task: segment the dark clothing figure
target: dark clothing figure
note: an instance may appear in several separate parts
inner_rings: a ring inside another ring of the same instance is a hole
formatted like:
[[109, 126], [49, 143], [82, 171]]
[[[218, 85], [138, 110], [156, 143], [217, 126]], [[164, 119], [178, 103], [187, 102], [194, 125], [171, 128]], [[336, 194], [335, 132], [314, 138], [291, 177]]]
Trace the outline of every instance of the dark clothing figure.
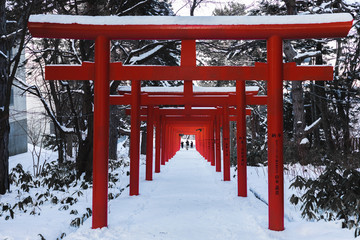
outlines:
[[184, 142], [181, 142], [181, 148], [184, 148]]
[[191, 140], [190, 147], [190, 148], [194, 148], [192, 147], [194, 146], [192, 141]]
[[189, 141], [187, 139], [186, 144], [186, 150], [188, 150], [189, 146]]

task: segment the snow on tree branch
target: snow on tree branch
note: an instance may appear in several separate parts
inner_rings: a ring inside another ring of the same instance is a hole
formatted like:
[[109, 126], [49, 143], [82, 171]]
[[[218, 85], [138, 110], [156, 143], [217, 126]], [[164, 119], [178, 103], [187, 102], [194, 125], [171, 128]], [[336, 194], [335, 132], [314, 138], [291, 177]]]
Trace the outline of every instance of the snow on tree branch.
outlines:
[[0, 50], [0, 56], [1, 56], [6, 59], [8, 59], [8, 56]]
[[302, 139], [300, 143], [300, 145], [308, 145], [310, 143], [308, 139], [308, 137], [307, 139], [306, 137]]
[[319, 118], [315, 121], [309, 126], [306, 126], [304, 130], [304, 133], [307, 134], [311, 132], [318, 126], [321, 121], [322, 118], [321, 117]]
[[314, 57], [318, 56], [322, 54], [321, 51], [310, 51], [308, 52], [298, 54], [300, 53], [298, 53], [294, 58], [295, 62], [296, 61], [300, 60], [301, 61], [305, 59], [310, 57]]
[[79, 64], [83, 63], [82, 62], [80, 58], [77, 53], [75, 46], [75, 40], [73, 39], [71, 39], [71, 46], [73, 53], [75, 56]]
[[128, 58], [129, 54], [128, 52], [121, 44], [117, 44], [117, 47], [118, 45], [120, 49], [121, 47], [121, 49], [126, 55]]
[[120, 16], [127, 13], [140, 6], [143, 4], [147, 3], [148, 1], [149, 0], [146, 0], [142, 1], [127, 9], [123, 11], [116, 15]]
[[161, 49], [165, 46], [163, 45], [158, 45], [156, 46], [152, 49], [138, 56], [134, 56], [130, 58], [129, 62], [130, 64], [134, 64], [138, 62], [141, 62], [149, 58], [155, 54]]
[[23, 29], [19, 29], [16, 31], [6, 35], [2, 35], [0, 38], [2, 40], [8, 40], [13, 37], [19, 33], [20, 33], [24, 30]]

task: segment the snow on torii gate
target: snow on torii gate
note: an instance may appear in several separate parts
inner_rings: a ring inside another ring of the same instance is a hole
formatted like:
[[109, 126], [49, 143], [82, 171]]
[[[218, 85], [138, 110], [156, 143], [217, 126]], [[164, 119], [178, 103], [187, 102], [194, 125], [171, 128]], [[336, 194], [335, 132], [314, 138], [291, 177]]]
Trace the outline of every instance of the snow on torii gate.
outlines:
[[[138, 121], [140, 98], [140, 80], [239, 80], [238, 92], [243, 92], [245, 85], [245, 80], [268, 80], [268, 171], [269, 193], [269, 229], [280, 231], [284, 229], [283, 160], [283, 80], [332, 80], [332, 67], [306, 67], [283, 63], [282, 52], [282, 39], [327, 38], [345, 37], [352, 26], [352, 15], [344, 14], [303, 15], [297, 16], [251, 16], [241, 17], [233, 16], [199, 17], [148, 16], [122, 17], [110, 16], [103, 17], [51, 15], [34, 15], [30, 17], [28, 27], [33, 37], [85, 39], [95, 39], [95, 63], [77, 67], [63, 66], [52, 68], [52, 72], [59, 75], [54, 79], [71, 80], [94, 80], [94, 124], [93, 189], [93, 228], [97, 228], [107, 226], [107, 191], [109, 120], [109, 80], [132, 80], [132, 103], [135, 119], [131, 119], [131, 124], [135, 126], [134, 137], [138, 136]], [[110, 63], [109, 51], [111, 39], [178, 39], [182, 40], [211, 39], [238, 40], [263, 39], [267, 40], [267, 64], [251, 67], [198, 67], [194, 60], [189, 64], [174, 67], [166, 66], [124, 66], [120, 63]], [[240, 116], [245, 116], [243, 107], [238, 107], [238, 123], [244, 123]], [[244, 99], [237, 94], [238, 106], [244, 106]], [[243, 128], [238, 128], [238, 138], [246, 135]], [[238, 149], [244, 149], [241, 144]], [[135, 142], [134, 148], [139, 145]]]

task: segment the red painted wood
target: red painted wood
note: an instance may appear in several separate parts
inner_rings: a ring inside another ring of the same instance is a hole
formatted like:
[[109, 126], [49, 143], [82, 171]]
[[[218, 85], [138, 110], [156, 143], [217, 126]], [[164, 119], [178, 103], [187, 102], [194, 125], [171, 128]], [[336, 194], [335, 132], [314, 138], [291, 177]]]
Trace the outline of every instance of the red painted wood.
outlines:
[[156, 125], [156, 134], [155, 138], [156, 142], [155, 147], [156, 145], [155, 152], [155, 173], [160, 173], [161, 157], [160, 159], [161, 153], [161, 117], [158, 113], [158, 106], [155, 111], [155, 114], [157, 118]]
[[352, 21], [316, 24], [273, 24], [251, 25], [158, 25], [98, 25], [76, 24], [43, 23], [33, 22], [28, 22], [28, 27], [33, 37], [61, 38], [80, 39], [95, 39], [99, 35], [104, 36], [110, 39], [138, 40], [151, 39], [159, 40], [164, 39], [168, 40], [173, 39], [175, 40], [180, 39], [220, 39], [228, 40], [235, 39], [242, 40], [253, 39], [266, 39], [275, 35], [283, 39], [325, 38], [334, 38], [346, 36], [349, 30], [352, 26]]
[[282, 60], [283, 62], [282, 53], [282, 39], [277, 36], [272, 36], [267, 43], [267, 50], [269, 72], [268, 91], [268, 112], [267, 110], [268, 118], [268, 182], [269, 186], [268, 190], [269, 194], [269, 229], [272, 230], [280, 231], [284, 230], [284, 202], [283, 169], [283, 95]]
[[100, 36], [96, 39], [95, 46], [95, 72], [94, 95], [94, 133], [93, 156], [93, 195], [92, 210], [93, 214], [92, 223], [92, 228], [101, 228], [107, 226], [107, 212], [108, 190], [108, 157], [109, 135], [109, 64], [110, 58], [109, 54], [110, 46], [110, 42], [106, 37]]
[[[267, 63], [257, 63], [253, 66], [191, 66], [187, 65], [177, 66], [134, 66], [124, 65], [120, 62], [115, 62], [110, 64], [110, 80], [150, 80], [154, 81], [173, 80], [216, 80], [220, 81], [237, 80], [267, 80]], [[94, 64], [89, 62], [83, 62], [82, 65], [71, 65], [67, 66], [57, 65], [51, 65], [45, 66], [45, 80], [94, 80]], [[332, 80], [333, 76], [332, 70], [332, 66], [298, 66], [294, 63], [284, 63], [284, 80], [294, 81], [297, 80]]]
[[[157, 114], [163, 116], [168, 116], [172, 115], [181, 116], [206, 116], [206, 117], [210, 116], [214, 116], [218, 114], [218, 110], [216, 108], [212, 109], [192, 109], [188, 110], [179, 108], [180, 109], [162, 108], [157, 110]], [[147, 121], [148, 112], [148, 108], [143, 106], [140, 110], [140, 115], [143, 117], [142, 120]], [[233, 107], [229, 107], [229, 116], [236, 116], [237, 112], [236, 108]], [[245, 114], [247, 115], [251, 115], [251, 109], [245, 109]], [[131, 109], [129, 108], [125, 110], [125, 114], [130, 115], [131, 113]]]
[[145, 179], [149, 181], [153, 180], [152, 179], [153, 163], [153, 127], [154, 111], [153, 106], [148, 106], [147, 111], [147, 130], [146, 157], [146, 175]]
[[221, 149], [220, 132], [220, 115], [218, 115], [216, 116], [215, 127], [215, 160], [216, 172], [221, 172]]
[[161, 125], [161, 165], [165, 165], [165, 152], [166, 144], [165, 146], [166, 138], [165, 140], [166, 136], [166, 125], [165, 120], [166, 122], [165, 117], [163, 120], [162, 118]]
[[[141, 102], [143, 106], [152, 105], [181, 105], [190, 104], [194, 107], [215, 107], [225, 105], [236, 106], [236, 99], [235, 95], [224, 96], [220, 95], [205, 95], [195, 96], [190, 98], [186, 98], [182, 96], [176, 95], [170, 95], [164, 96], [160, 95], [154, 96], [147, 96], [141, 95]], [[260, 96], [246, 95], [246, 105], [266, 105], [267, 101], [267, 96]], [[131, 98], [129, 94], [124, 96], [110, 96], [110, 105], [127, 105], [131, 104]]]
[[230, 141], [229, 126], [228, 107], [229, 106], [224, 106], [223, 111], [223, 120], [222, 124], [223, 128], [223, 165], [224, 181], [230, 181]]
[[131, 106], [132, 110], [131, 115], [131, 124], [130, 147], [130, 181], [129, 185], [130, 191], [130, 196], [139, 195], [139, 169], [140, 161], [139, 159], [140, 155], [139, 151], [140, 143], [140, 81], [132, 81], [131, 92], [131, 96], [132, 102]]
[[247, 197], [247, 175], [246, 142], [246, 111], [245, 106], [246, 100], [244, 95], [242, 94], [245, 90], [245, 81], [236, 81], [237, 99], [238, 104], [236, 109], [237, 131], [237, 169], [238, 191], [238, 196]]
[[211, 122], [209, 131], [210, 135], [210, 153], [211, 165], [214, 166], [215, 166], [215, 146], [214, 148], [215, 140], [214, 132], [215, 124], [215, 117], [213, 117], [213, 120]]

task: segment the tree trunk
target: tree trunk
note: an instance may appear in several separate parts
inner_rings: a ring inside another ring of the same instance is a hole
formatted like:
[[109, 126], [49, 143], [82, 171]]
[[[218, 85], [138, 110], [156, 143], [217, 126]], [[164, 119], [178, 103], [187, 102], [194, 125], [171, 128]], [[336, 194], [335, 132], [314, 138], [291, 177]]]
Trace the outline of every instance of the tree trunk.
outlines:
[[71, 157], [72, 159], [73, 155], [73, 137], [70, 133], [68, 136], [67, 134], [66, 141], [66, 152], [67, 156]]
[[257, 113], [252, 113], [250, 117], [251, 129], [252, 142], [254, 145], [256, 138], [257, 140], [257, 136], [259, 131], [259, 118]]
[[[319, 115], [317, 106], [316, 91], [315, 81], [313, 81], [311, 88], [312, 95], [311, 96], [311, 121], [314, 122], [318, 119], [320, 115]], [[313, 132], [313, 143], [312, 143], [315, 148], [321, 147], [320, 146], [320, 133], [319, 128], [315, 128]]]
[[[300, 144], [301, 141], [304, 135], [305, 122], [304, 109], [304, 98], [303, 94], [302, 81], [292, 81], [291, 83], [292, 87], [291, 94], [293, 106], [293, 129], [294, 135], [293, 135], [297, 153], [298, 161], [302, 161], [305, 154], [305, 149]], [[290, 42], [286, 41], [284, 44], [284, 52], [287, 62], [293, 62], [295, 57], [297, 53], [295, 51], [292, 47]]]
[[[0, 194], [5, 194], [7, 190], [9, 190], [10, 185], [9, 184], [9, 167], [8, 163], [9, 157], [8, 145], [9, 141], [9, 135], [10, 129], [8, 112], [0, 110]], [[2, 83], [0, 83], [0, 87], [2, 90]], [[3, 72], [0, 73], [3, 74]]]
[[92, 171], [93, 153], [92, 155], [93, 147], [93, 120], [92, 101], [93, 103], [92, 96], [91, 87], [89, 81], [84, 81], [83, 86], [84, 96], [82, 110], [83, 108], [83, 114], [86, 118], [87, 135], [84, 141], [79, 141], [79, 146], [78, 155], [76, 159], [77, 171], [78, 176], [85, 172], [87, 179], [91, 179]]
[[343, 139], [341, 141], [340, 148], [342, 147], [343, 152], [345, 156], [350, 153], [350, 144], [351, 146], [350, 137], [350, 129], [349, 122], [350, 124], [349, 113], [350, 107], [349, 96], [349, 92], [351, 89], [351, 83], [347, 88], [345, 93], [344, 88], [340, 82], [341, 77], [340, 68], [340, 60], [343, 56], [342, 45], [343, 41], [339, 39], [337, 41], [337, 53], [335, 69], [335, 78], [333, 82], [335, 86], [335, 90], [339, 90], [340, 93], [333, 94], [333, 97], [338, 100], [336, 101], [337, 113], [340, 120], [340, 126], [342, 134]]
[[[61, 124], [63, 124], [63, 120], [61, 116], [63, 115], [61, 108], [62, 105], [61, 100], [58, 95], [58, 88], [55, 82], [53, 81], [48, 81], [50, 88], [50, 95], [53, 101], [55, 107], [55, 111], [57, 115], [56, 117], [57, 121]], [[55, 128], [56, 143], [58, 151], [58, 161], [60, 165], [64, 162], [66, 153], [65, 149], [66, 143], [66, 138], [65, 134], [61, 131], [59, 129]], [[49, 63], [54, 64], [58, 63], [57, 59], [59, 51], [58, 50], [60, 42], [59, 39], [55, 39], [55, 50], [53, 54], [51, 56]], [[48, 46], [47, 44], [43, 47], [47, 48]], [[45, 43], [48, 44], [46, 41]]]
[[[9, 86], [9, 72], [8, 59], [0, 55], [0, 194], [5, 194], [10, 187], [9, 180], [9, 168], [8, 164], [9, 158], [9, 153], [8, 149], [9, 139], [10, 126], [9, 121], [9, 106], [10, 92], [8, 92]], [[5, 1], [1, 1], [0, 6], [0, 36], [6, 35]], [[8, 50], [6, 41], [4, 39], [0, 39], [0, 51], [5, 54], [7, 54]]]
[[329, 117], [327, 102], [326, 103], [325, 85], [324, 81], [318, 81], [316, 89], [316, 95], [320, 96], [318, 103], [319, 108], [320, 108], [322, 120], [322, 128], [323, 128], [326, 141], [327, 150], [331, 152], [334, 152], [335, 148], [334, 143], [332, 137], [330, 124]]
[[304, 136], [305, 123], [304, 112], [304, 99], [303, 94], [302, 81], [292, 81], [292, 92], [293, 112], [293, 116], [294, 120], [293, 125], [294, 134], [294, 138], [297, 148], [297, 152], [298, 152], [297, 156], [299, 161], [302, 161], [304, 156], [304, 151], [305, 149], [301, 146], [300, 142]]
[[195, 10], [200, 4], [203, 0], [192, 0], [190, 7], [190, 16], [194, 16], [194, 12]]
[[[82, 103], [82, 111], [85, 118], [83, 123], [84, 129], [82, 130], [87, 130], [87, 135], [83, 141], [79, 141], [78, 156], [76, 157], [77, 175], [79, 176], [85, 172], [86, 174], [86, 179], [90, 181], [92, 174], [93, 152], [93, 96], [92, 87], [89, 81], [83, 81], [82, 89], [84, 93]], [[82, 61], [88, 61], [92, 59], [93, 53], [91, 45], [93, 44], [93, 41], [89, 41], [81, 40], [80, 43], [80, 47], [81, 57]]]
[[[312, 111], [312, 122], [313, 122], [321, 116], [321, 107], [319, 107], [321, 101], [322, 100], [317, 97], [319, 94], [317, 85], [321, 85], [320, 84], [324, 85], [324, 81], [321, 81], [317, 83], [317, 81], [313, 81], [312, 92], [314, 93], [312, 97], [312, 105], [311, 103]], [[314, 146], [316, 147], [320, 147], [320, 132], [318, 127], [314, 131]], [[323, 65], [323, 60], [322, 55], [317, 55], [315, 61], [315, 65]], [[318, 41], [316, 48], [317, 51], [322, 51], [322, 43]], [[326, 119], [322, 118], [322, 122], [324, 121], [328, 121], [328, 119]], [[320, 110], [319, 114], [318, 110]], [[326, 96], [321, 96], [324, 97]]]
[[230, 124], [230, 162], [232, 166], [235, 166], [237, 163], [237, 153], [236, 136], [236, 123], [235, 121], [231, 121]]
[[109, 141], [109, 159], [113, 159], [116, 160], [117, 158], [117, 141], [118, 137], [117, 126], [119, 125], [118, 123], [117, 112], [116, 110], [117, 106], [111, 105], [110, 108], [110, 121], [109, 126], [110, 124]]
[[[294, 119], [293, 120], [294, 140], [297, 147], [297, 151], [298, 161], [303, 161], [304, 159], [306, 149], [299, 144], [304, 136], [305, 121], [304, 110], [304, 99], [303, 92], [302, 81], [292, 81], [292, 91], [291, 93], [293, 105], [293, 115]], [[296, 55], [297, 54], [292, 47], [289, 41], [285, 42], [284, 51], [287, 61], [293, 62]], [[296, 0], [284, 0], [287, 10], [287, 15], [297, 15]]]
[[141, 146], [140, 150], [141, 154], [145, 155], [146, 154], [147, 144], [146, 139], [147, 141], [147, 130], [143, 130], [141, 133]]

